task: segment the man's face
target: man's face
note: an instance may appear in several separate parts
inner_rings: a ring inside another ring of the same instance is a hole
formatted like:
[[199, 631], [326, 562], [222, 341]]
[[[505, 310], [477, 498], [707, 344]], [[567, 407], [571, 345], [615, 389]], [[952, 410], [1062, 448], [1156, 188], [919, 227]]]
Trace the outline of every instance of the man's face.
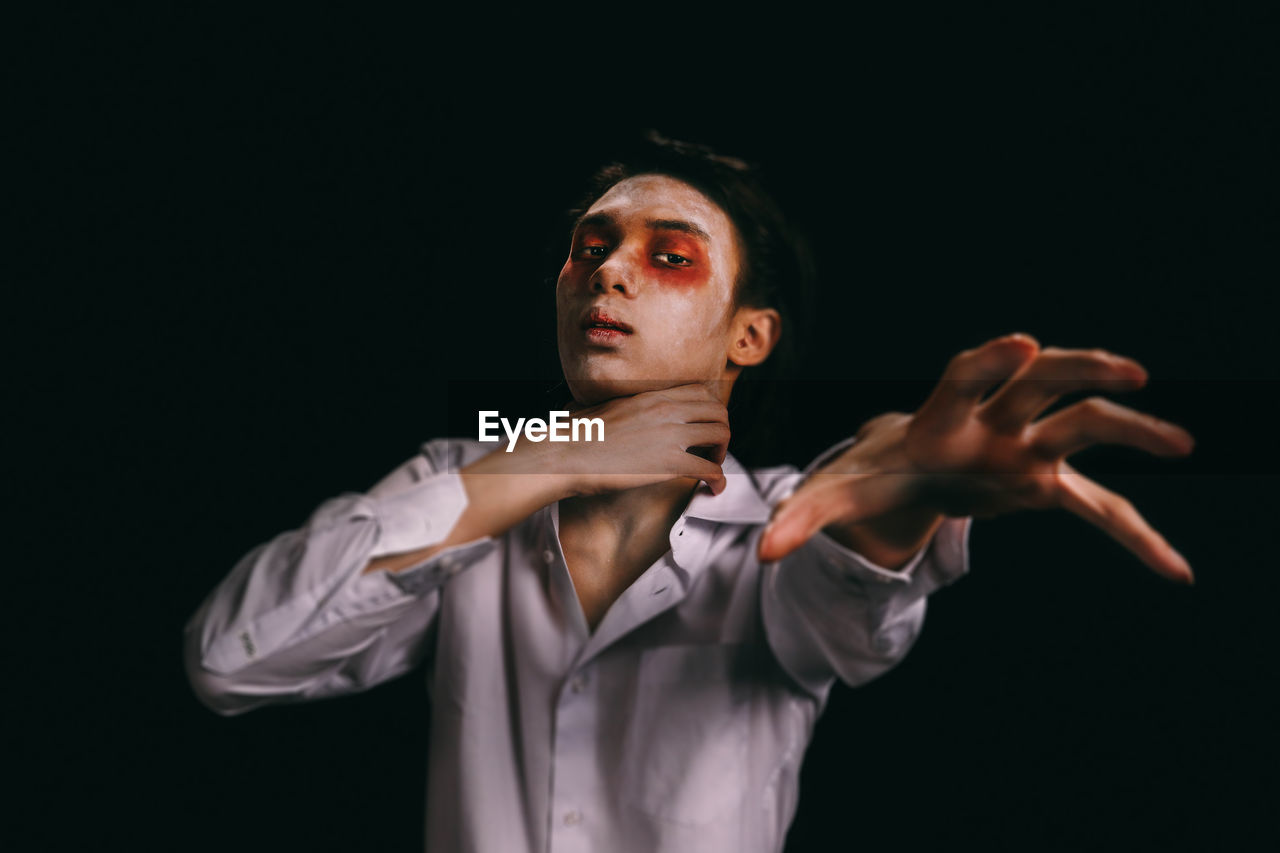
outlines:
[[692, 186], [664, 175], [640, 175], [617, 183], [592, 205], [575, 228], [570, 253], [556, 284], [558, 342], [562, 367], [574, 398], [582, 404], [692, 382], [726, 379], [735, 283], [739, 268], [739, 248], [733, 223], [722, 209]]

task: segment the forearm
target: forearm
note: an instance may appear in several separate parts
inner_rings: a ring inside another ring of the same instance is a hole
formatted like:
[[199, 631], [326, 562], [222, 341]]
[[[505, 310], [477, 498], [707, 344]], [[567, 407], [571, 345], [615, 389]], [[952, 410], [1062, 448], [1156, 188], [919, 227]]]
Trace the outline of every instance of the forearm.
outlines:
[[395, 572], [417, 565], [440, 551], [455, 545], [501, 534], [546, 505], [575, 494], [577, 488], [576, 479], [563, 472], [559, 447], [521, 442], [516, 453], [494, 452], [466, 466], [459, 472], [467, 498], [467, 506], [445, 539], [429, 546], [411, 551], [383, 556], [370, 561], [362, 573], [384, 570]]
[[[385, 489], [381, 498], [349, 493], [327, 500], [313, 511], [301, 528], [283, 532], [248, 552], [206, 597], [186, 626], [185, 661], [192, 688], [207, 706], [221, 713], [235, 713], [265, 703], [359, 690], [400, 673], [412, 665], [435, 608], [430, 589], [412, 593], [379, 576], [357, 574], [368, 561], [382, 535], [384, 522], [404, 526], [404, 519], [380, 518], [381, 501], [390, 497]], [[428, 514], [452, 522], [462, 509], [461, 488], [444, 480], [420, 480], [415, 496]], [[410, 465], [398, 470], [399, 482], [411, 480]], [[419, 478], [428, 466], [418, 466]]]

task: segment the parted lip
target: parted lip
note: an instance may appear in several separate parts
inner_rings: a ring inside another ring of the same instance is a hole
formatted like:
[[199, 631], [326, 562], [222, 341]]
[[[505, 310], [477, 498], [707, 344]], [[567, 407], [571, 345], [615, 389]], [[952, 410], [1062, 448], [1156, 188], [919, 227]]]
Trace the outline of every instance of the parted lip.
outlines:
[[582, 329], [599, 328], [612, 328], [629, 334], [634, 331], [631, 326], [611, 316], [599, 307], [592, 307], [584, 317], [582, 323]]

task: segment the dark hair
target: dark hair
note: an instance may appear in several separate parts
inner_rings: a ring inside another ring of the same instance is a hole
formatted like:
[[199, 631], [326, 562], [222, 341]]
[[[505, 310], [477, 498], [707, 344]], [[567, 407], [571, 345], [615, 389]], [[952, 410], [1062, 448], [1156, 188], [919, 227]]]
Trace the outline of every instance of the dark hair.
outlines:
[[735, 293], [735, 305], [776, 309], [781, 317], [781, 337], [772, 354], [761, 365], [742, 371], [731, 399], [731, 424], [749, 422], [750, 430], [734, 430], [734, 454], [764, 450], [773, 438], [779, 420], [789, 411], [780, 398], [787, 384], [782, 378], [794, 375], [799, 364], [802, 333], [810, 327], [815, 271], [809, 244], [784, 214], [772, 195], [762, 185], [759, 168], [736, 158], [719, 155], [707, 146], [664, 138], [651, 130], [638, 144], [595, 173], [586, 196], [569, 213], [573, 223], [614, 185], [630, 177], [646, 174], [666, 175], [691, 185], [717, 204], [728, 216], [737, 230], [743, 250]]

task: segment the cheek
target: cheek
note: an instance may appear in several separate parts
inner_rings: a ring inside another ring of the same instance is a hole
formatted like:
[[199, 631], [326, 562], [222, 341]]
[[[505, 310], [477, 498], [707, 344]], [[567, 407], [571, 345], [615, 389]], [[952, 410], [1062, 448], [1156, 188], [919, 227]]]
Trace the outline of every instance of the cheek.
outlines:
[[562, 331], [567, 318], [567, 313], [573, 288], [568, 272], [569, 264], [563, 268], [556, 282], [554, 294], [554, 302], [556, 307], [557, 321], [557, 328]]
[[583, 274], [579, 264], [575, 264], [572, 260], [567, 260], [561, 269], [556, 280], [555, 291], [555, 298], [558, 305], [567, 302], [587, 278], [589, 274]]
[[664, 314], [669, 336], [666, 341], [671, 353], [679, 357], [702, 361], [709, 357], [716, 360], [722, 352], [729, 321], [720, 300], [702, 298], [710, 293], [713, 285], [709, 283], [703, 285], [701, 290], [685, 290], [682, 295], [688, 298], [670, 301]]
[[[680, 236], [664, 235], [652, 243], [648, 248], [652, 274], [659, 283], [675, 288], [689, 290], [699, 290], [705, 288], [712, 278], [712, 270], [719, 267], [720, 258], [714, 263], [704, 248], [695, 241]], [[668, 254], [678, 255], [691, 260], [691, 264], [687, 266], [679, 266], [666, 263], [660, 260]]]
[[600, 260], [588, 259], [577, 259], [570, 257], [562, 267], [557, 280], [557, 292], [578, 290], [586, 287], [588, 282], [600, 264]]
[[572, 259], [570, 259], [565, 262], [560, 271], [557, 278], [557, 291], [560, 291], [571, 280], [574, 267]]
[[683, 290], [699, 290], [706, 287], [710, 281], [710, 272], [704, 267], [675, 268], [666, 267], [658, 269], [658, 279], [662, 284]]

